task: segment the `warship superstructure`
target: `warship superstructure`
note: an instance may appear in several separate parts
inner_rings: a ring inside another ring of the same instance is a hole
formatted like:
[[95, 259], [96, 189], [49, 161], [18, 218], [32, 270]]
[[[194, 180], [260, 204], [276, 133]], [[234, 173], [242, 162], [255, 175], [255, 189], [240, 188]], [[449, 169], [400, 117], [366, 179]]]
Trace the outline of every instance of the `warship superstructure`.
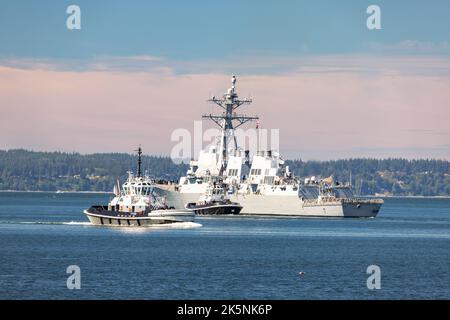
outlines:
[[[190, 167], [187, 172], [186, 176], [180, 178], [177, 184], [158, 185], [159, 192], [163, 193], [171, 204], [181, 209], [188, 203], [196, 202], [201, 194], [205, 194], [209, 185], [216, 180], [222, 180], [226, 183], [231, 201], [239, 203], [242, 207], [241, 214], [303, 216], [336, 217], [376, 217], [384, 200], [379, 199], [358, 199], [353, 194], [350, 185], [344, 185], [325, 179], [308, 178], [303, 181], [293, 175], [277, 150], [257, 150], [255, 155], [251, 158], [248, 150], [244, 150], [238, 146], [235, 134], [235, 129], [250, 121], [258, 121], [258, 116], [250, 116], [236, 113], [240, 106], [252, 103], [251, 99], [239, 100], [236, 89], [236, 77], [232, 76], [232, 85], [221, 98], [214, 97], [208, 101], [217, 105], [225, 111], [220, 115], [204, 114], [202, 118], [212, 120], [220, 129], [221, 134], [217, 138], [217, 142], [208, 148], [200, 151], [198, 159], [190, 161]], [[259, 130], [259, 121], [256, 128]]]

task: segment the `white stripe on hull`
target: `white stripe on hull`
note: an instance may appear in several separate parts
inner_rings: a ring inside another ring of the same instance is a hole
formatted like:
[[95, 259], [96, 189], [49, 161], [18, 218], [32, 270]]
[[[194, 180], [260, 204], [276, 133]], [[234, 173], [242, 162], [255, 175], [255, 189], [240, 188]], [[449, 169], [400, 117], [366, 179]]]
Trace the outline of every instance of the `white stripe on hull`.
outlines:
[[[231, 196], [231, 201], [239, 203], [243, 208], [240, 214], [255, 215], [270, 215], [293, 216], [339, 217], [375, 217], [380, 209], [381, 204], [371, 203], [362, 203], [359, 207], [354, 203], [334, 204], [310, 206], [304, 206], [302, 202], [297, 195], [273, 195], [267, 196], [251, 194], [247, 195]], [[158, 188], [158, 191], [165, 195], [169, 204], [177, 208], [184, 208], [185, 203], [196, 202], [201, 194], [195, 193], [181, 193], [165, 189]]]

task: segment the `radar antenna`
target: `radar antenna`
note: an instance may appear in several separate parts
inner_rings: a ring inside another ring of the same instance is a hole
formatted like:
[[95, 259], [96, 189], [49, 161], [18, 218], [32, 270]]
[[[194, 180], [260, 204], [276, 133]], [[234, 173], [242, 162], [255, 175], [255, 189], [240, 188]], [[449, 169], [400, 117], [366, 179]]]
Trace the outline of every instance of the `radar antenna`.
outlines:
[[248, 105], [252, 103], [252, 99], [248, 98], [247, 99], [239, 100], [236, 90], [236, 83], [237, 79], [235, 75], [233, 75], [231, 81], [232, 85], [223, 96], [223, 98], [218, 98], [214, 96], [207, 101], [217, 105], [225, 111], [221, 115], [203, 114], [201, 118], [211, 120], [219, 126], [222, 131], [222, 142], [221, 140], [222, 148], [222, 163], [221, 174], [226, 167], [227, 161], [227, 152], [229, 140], [233, 139], [235, 149], [238, 149], [237, 140], [234, 134], [233, 130], [250, 121], [259, 120], [259, 116], [249, 116], [242, 114], [237, 114], [236, 111], [241, 105], [248, 104]]

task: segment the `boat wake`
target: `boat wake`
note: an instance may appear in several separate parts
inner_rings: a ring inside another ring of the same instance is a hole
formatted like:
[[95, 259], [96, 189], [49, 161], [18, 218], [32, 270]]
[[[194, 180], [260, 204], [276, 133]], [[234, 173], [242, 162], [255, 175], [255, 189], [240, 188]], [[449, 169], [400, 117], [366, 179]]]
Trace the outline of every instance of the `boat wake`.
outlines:
[[[190, 229], [202, 227], [202, 224], [193, 222], [176, 222], [170, 224], [152, 225], [144, 227], [111, 227], [115, 228], [128, 231], [133, 230], [139, 230], [162, 229]], [[38, 225], [58, 225], [81, 226], [92, 226], [99, 227], [92, 224], [88, 221], [71, 221], [67, 222], [61, 221], [63, 222], [47, 221], [4, 221], [0, 223], [1, 224], [15, 224]]]
[[70, 225], [87, 226], [91, 226], [92, 224], [88, 221], [74, 221], [66, 222], [60, 221], [62, 222], [50, 221], [5, 221], [7, 222], [2, 222], [0, 223], [7, 224], [18, 224], [37, 225]]
[[71, 222], [62, 222], [63, 225], [74, 225], [87, 226], [91, 226], [92, 224], [90, 222], [86, 221], [87, 222], [69, 221]]
[[190, 229], [199, 228], [203, 226], [203, 225], [198, 223], [192, 222], [174, 222], [176, 223], [165, 224], [151, 225], [143, 227], [124, 227], [110, 226], [110, 228], [112, 228], [122, 231], [120, 232], [133, 233], [141, 233], [152, 230], [162, 230], [185, 229]]
[[168, 227], [178, 229], [185, 229], [198, 228], [202, 227], [202, 224], [193, 222], [179, 222], [175, 223], [167, 225]]

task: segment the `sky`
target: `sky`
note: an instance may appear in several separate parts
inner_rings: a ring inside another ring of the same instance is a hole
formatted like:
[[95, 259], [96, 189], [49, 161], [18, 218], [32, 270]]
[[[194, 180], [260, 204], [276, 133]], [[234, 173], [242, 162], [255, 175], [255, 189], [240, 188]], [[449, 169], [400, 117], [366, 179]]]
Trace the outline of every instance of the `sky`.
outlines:
[[[81, 152], [132, 152], [139, 143], [147, 154], [169, 155], [176, 142], [170, 140], [174, 129], [185, 128], [191, 131], [202, 114], [217, 111], [205, 101], [212, 95], [220, 96], [229, 87], [232, 73], [238, 77], [237, 90], [241, 97], [251, 96], [253, 103], [240, 112], [259, 115], [261, 127], [280, 129], [280, 151], [287, 158], [320, 160], [361, 157], [385, 158], [392, 157], [450, 159], [450, 18], [450, 2], [446, 0], [418, 1], [411, 0], [381, 1], [376, 0], [263, 1], [50, 1], [0, 0], [0, 149], [24, 148], [34, 150]], [[81, 10], [81, 30], [69, 30], [66, 25], [68, 5], [77, 4]], [[369, 30], [366, 25], [368, 6], [374, 4], [381, 8], [381, 30]]]

